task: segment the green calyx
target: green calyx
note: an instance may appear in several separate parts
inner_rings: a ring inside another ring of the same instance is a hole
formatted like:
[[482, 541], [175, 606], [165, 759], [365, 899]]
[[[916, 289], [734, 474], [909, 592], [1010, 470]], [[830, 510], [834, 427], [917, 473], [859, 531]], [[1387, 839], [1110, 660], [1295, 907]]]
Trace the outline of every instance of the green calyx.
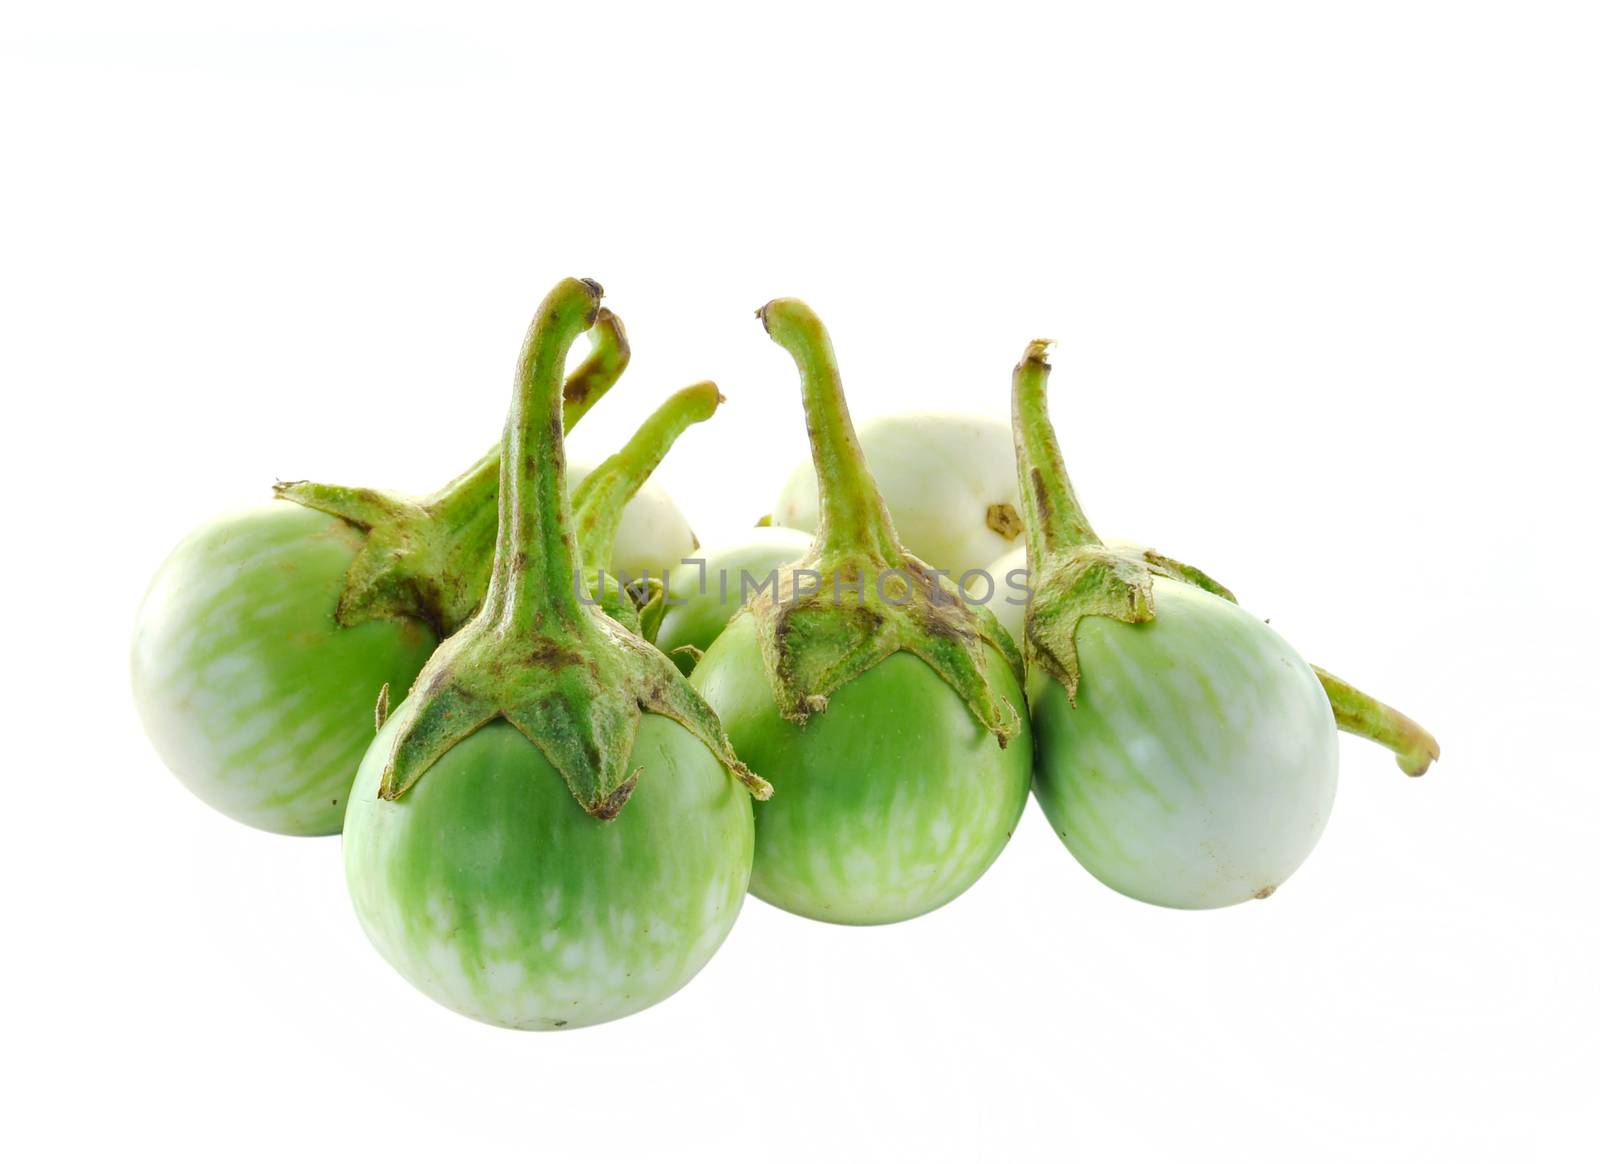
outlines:
[[736, 759], [718, 720], [667, 658], [584, 598], [566, 484], [561, 411], [562, 371], [569, 346], [595, 321], [603, 289], [590, 280], [567, 279], [553, 289], [541, 305], [525, 339], [502, 447], [497, 536], [488, 591], [478, 612], [430, 658], [401, 708], [380, 782], [380, 796], [397, 800], [452, 746], [496, 718], [503, 718], [539, 748], [587, 813], [601, 820], [613, 819], [626, 803], [641, 774], [627, 768], [642, 715], [662, 715], [686, 727], [759, 800], [770, 796], [770, 787]]
[[710, 419], [724, 399], [713, 382], [704, 381], [678, 391], [647, 418], [627, 444], [593, 470], [573, 493], [571, 504], [578, 551], [589, 590], [606, 613], [636, 633], [659, 627], [664, 593], [661, 579], [636, 580], [608, 577], [603, 565], [610, 561], [626, 503], [638, 492], [688, 426]]
[[759, 593], [749, 604], [771, 689], [781, 714], [797, 724], [827, 707], [827, 696], [899, 650], [925, 661], [960, 696], [977, 719], [1004, 747], [1022, 728], [1018, 710], [996, 692], [988, 672], [985, 643], [996, 647], [1020, 674], [1021, 656], [989, 610], [967, 604], [955, 585], [902, 548], [851, 425], [831, 340], [817, 316], [798, 299], [779, 299], [757, 312], [769, 335], [793, 357], [800, 372], [807, 423], [820, 493], [818, 532], [806, 556], [782, 570], [776, 591]]
[[1029, 668], [1038, 666], [1058, 680], [1074, 703], [1081, 676], [1076, 647], [1076, 628], [1083, 619], [1097, 614], [1130, 624], [1144, 623], [1155, 617], [1154, 577], [1160, 575], [1198, 584], [1231, 600], [1232, 596], [1199, 571], [1140, 547], [1105, 545], [1095, 533], [1076, 498], [1046, 408], [1046, 386], [1050, 369], [1047, 356], [1051, 341], [1037, 339], [1029, 345], [1013, 376], [1013, 429], [1027, 539], [1031, 594], [1025, 618], [1023, 651]]
[[[1023, 649], [1028, 668], [1038, 667], [1061, 683], [1073, 704], [1082, 677], [1076, 645], [1077, 627], [1084, 618], [1099, 615], [1134, 625], [1157, 617], [1153, 580], [1157, 575], [1191, 585], [1234, 603], [1233, 593], [1201, 570], [1141, 546], [1103, 544], [1086, 518], [1072, 488], [1046, 404], [1049, 340], [1035, 340], [1029, 344], [1013, 374], [1013, 428], [1027, 539], [1031, 592], [1024, 622]], [[1315, 666], [1339, 729], [1389, 747], [1406, 773], [1420, 776], [1439, 755], [1438, 743], [1413, 720]]]
[[[429, 497], [413, 498], [367, 489], [301, 481], [275, 483], [274, 496], [342, 518], [368, 534], [351, 568], [335, 614], [339, 624], [350, 627], [374, 619], [415, 618], [431, 626], [440, 637], [448, 636], [468, 620], [484, 599], [496, 537], [496, 496], [500, 482], [500, 451], [497, 446], [460, 476]], [[562, 386], [562, 418], [569, 431], [614, 384], [628, 365], [630, 350], [621, 319], [603, 309], [591, 330], [591, 350]]]

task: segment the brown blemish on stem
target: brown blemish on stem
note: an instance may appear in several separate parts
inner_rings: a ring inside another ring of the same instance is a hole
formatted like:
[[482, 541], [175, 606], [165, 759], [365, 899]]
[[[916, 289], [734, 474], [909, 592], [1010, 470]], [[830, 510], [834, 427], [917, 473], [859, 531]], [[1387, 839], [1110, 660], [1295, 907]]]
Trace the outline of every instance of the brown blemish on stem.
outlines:
[[603, 393], [614, 383], [631, 360], [631, 349], [621, 322], [608, 308], [601, 308], [596, 317], [594, 328], [594, 345], [586, 359], [563, 384], [562, 399], [565, 405], [581, 406], [588, 403], [590, 396]]
[[1053, 507], [1048, 483], [1040, 469], [1036, 466], [1029, 470], [1029, 480], [1032, 487], [1037, 509], [1037, 514], [1041, 524], [1048, 522], [1053, 515]]
[[544, 641], [539, 643], [526, 655], [526, 666], [538, 668], [554, 669], [581, 665], [586, 661], [582, 655], [553, 641]]

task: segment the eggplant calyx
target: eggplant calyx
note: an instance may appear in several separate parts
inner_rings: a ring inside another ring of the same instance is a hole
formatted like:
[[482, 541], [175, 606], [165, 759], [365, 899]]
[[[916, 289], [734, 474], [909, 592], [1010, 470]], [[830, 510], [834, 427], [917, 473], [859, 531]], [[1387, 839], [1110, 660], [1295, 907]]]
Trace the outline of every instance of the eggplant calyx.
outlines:
[[378, 793], [383, 799], [398, 800], [454, 745], [492, 720], [504, 719], [526, 737], [558, 772], [583, 810], [602, 821], [621, 812], [642, 774], [628, 767], [643, 714], [661, 714], [685, 727], [758, 799], [770, 795], [770, 787], [737, 760], [716, 716], [666, 657], [587, 600], [572, 528], [559, 409], [565, 353], [598, 312], [601, 288], [590, 280], [567, 279], [546, 296], [525, 339], [499, 467], [501, 514], [487, 594], [477, 613], [429, 659], [406, 702], [396, 710]]
[[601, 820], [614, 819], [636, 787], [640, 772], [627, 766], [643, 714], [656, 714], [674, 720], [691, 732], [756, 799], [768, 799], [772, 788], [736, 758], [718, 719], [672, 664], [643, 639], [595, 608], [587, 608], [581, 623], [532, 644], [494, 624], [475, 619], [436, 651], [396, 716], [402, 717], [383, 775], [379, 796], [393, 801], [401, 797], [454, 745], [494, 719], [505, 719], [540, 750], [586, 812]]
[[[1160, 576], [1184, 583], [1236, 604], [1233, 592], [1200, 569], [1136, 544], [1103, 544], [1084, 515], [1073, 490], [1046, 405], [1050, 341], [1036, 340], [1029, 344], [1013, 376], [1013, 425], [1021, 493], [1026, 517], [1031, 593], [1024, 619], [1024, 651], [1029, 669], [1038, 666], [1062, 684], [1073, 705], [1082, 676], [1075, 641], [1078, 624], [1087, 616], [1100, 615], [1134, 625], [1156, 618], [1153, 578]], [[1312, 667], [1327, 696], [1338, 729], [1389, 748], [1407, 775], [1422, 775], [1440, 754], [1438, 742], [1414, 720], [1318, 667]]]
[[892, 563], [869, 553], [820, 556], [813, 552], [780, 572], [778, 588], [755, 595], [746, 608], [755, 622], [766, 673], [781, 714], [799, 724], [813, 713], [826, 710], [828, 695], [896, 652], [905, 651], [923, 660], [956, 692], [987, 731], [1006, 747], [1021, 729], [1018, 709], [995, 691], [986, 647], [998, 649], [1014, 672], [1021, 672], [1016, 646], [987, 609], [971, 607], [949, 581], [908, 553]]
[[769, 684], [780, 713], [796, 724], [825, 709], [830, 694], [899, 650], [925, 661], [959, 696], [982, 726], [1004, 747], [1023, 729], [1019, 709], [997, 691], [987, 649], [998, 649], [1019, 679], [1021, 656], [990, 610], [968, 603], [957, 585], [903, 549], [867, 465], [849, 416], [832, 342], [818, 317], [799, 299], [779, 299], [766, 304], [757, 314], [771, 338], [790, 353], [799, 371], [813, 459], [819, 484], [819, 521], [813, 545], [799, 561], [780, 569], [777, 587], [757, 594], [738, 617], [753, 617]]
[[1171, 579], [1189, 584], [1236, 605], [1238, 601], [1232, 591], [1203, 571], [1199, 569], [1146, 547], [1133, 547], [1156, 573]]
[[[347, 627], [377, 619], [420, 619], [442, 638], [458, 630], [478, 608], [485, 595], [496, 538], [496, 497], [500, 481], [498, 445], [466, 471], [434, 494], [420, 499], [368, 489], [305, 481], [276, 482], [274, 497], [339, 517], [368, 534], [350, 569], [334, 615], [339, 624]], [[565, 431], [569, 431], [613, 386], [627, 366], [631, 353], [621, 319], [602, 309], [590, 330], [591, 348], [583, 362], [564, 380], [561, 412]]]
[[1024, 618], [1023, 650], [1028, 671], [1038, 667], [1061, 683], [1073, 705], [1082, 676], [1076, 643], [1077, 628], [1084, 618], [1099, 615], [1130, 624], [1146, 623], [1155, 617], [1154, 579], [1158, 573], [1170, 576], [1178, 564], [1135, 546], [1106, 546], [1096, 534], [1076, 497], [1048, 412], [1046, 390], [1051, 369], [1047, 356], [1053, 341], [1035, 340], [1029, 344], [1013, 373], [1012, 392], [1013, 427], [1030, 575], [1030, 594]]
[[1132, 625], [1147, 622], [1155, 618], [1154, 572], [1139, 554], [1101, 546], [1087, 546], [1049, 557], [1030, 583], [1034, 592], [1025, 615], [1024, 650], [1029, 670], [1038, 666], [1061, 683], [1074, 706], [1082, 675], [1075, 642], [1078, 625], [1084, 618], [1099, 615]]
[[1150, 621], [1156, 617], [1155, 577], [1162, 577], [1194, 586], [1235, 604], [1233, 593], [1202, 571], [1145, 547], [1123, 544], [1084, 545], [1047, 555], [1025, 623], [1025, 650], [1030, 666], [1038, 665], [1065, 687], [1070, 702], [1075, 705], [1081, 674], [1075, 639], [1078, 624], [1087, 616], [1103, 616], [1132, 625]]

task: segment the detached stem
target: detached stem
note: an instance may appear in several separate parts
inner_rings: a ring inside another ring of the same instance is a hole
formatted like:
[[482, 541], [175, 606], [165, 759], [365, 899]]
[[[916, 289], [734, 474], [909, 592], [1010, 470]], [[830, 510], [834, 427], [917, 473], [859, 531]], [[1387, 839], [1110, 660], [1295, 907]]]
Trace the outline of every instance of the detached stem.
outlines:
[[1432, 735], [1407, 716], [1318, 667], [1312, 666], [1330, 701], [1339, 730], [1377, 742], [1394, 752], [1400, 768], [1412, 777], [1423, 775], [1440, 754], [1439, 745]]
[[516, 389], [501, 446], [497, 536], [494, 563], [483, 613], [513, 633], [527, 631], [550, 619], [562, 625], [575, 625], [585, 616], [574, 583], [577, 556], [565, 486], [565, 463], [561, 409], [563, 372], [567, 353], [578, 336], [596, 321], [603, 289], [592, 280], [567, 279], [555, 287], [542, 303], [527, 334], [519, 361]]
[[648, 418], [623, 448], [600, 464], [574, 491], [571, 502], [580, 558], [586, 570], [593, 571], [608, 567], [625, 505], [636, 494], [687, 428], [710, 418], [724, 399], [713, 382], [705, 381], [676, 392]]
[[1013, 373], [1013, 427], [1021, 500], [1023, 504], [1030, 566], [1036, 567], [1048, 554], [1079, 546], [1101, 544], [1076, 498], [1048, 412], [1046, 389], [1051, 368], [1047, 356], [1052, 340], [1032, 340]]
[[837, 363], [830, 338], [818, 317], [799, 299], [773, 299], [756, 313], [771, 337], [791, 354], [801, 374], [803, 399], [819, 494], [819, 523], [816, 543], [824, 556], [837, 551], [867, 550], [892, 563], [903, 557], [888, 511], [870, 474], [848, 413]]

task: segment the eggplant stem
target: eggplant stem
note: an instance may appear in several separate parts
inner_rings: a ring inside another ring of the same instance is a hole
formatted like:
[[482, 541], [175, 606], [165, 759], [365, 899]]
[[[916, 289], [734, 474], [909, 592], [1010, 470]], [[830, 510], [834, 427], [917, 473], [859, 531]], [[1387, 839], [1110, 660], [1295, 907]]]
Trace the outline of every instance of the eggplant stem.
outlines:
[[790, 353], [801, 374], [803, 400], [819, 494], [818, 547], [825, 558], [852, 551], [865, 551], [886, 562], [898, 562], [903, 556], [888, 510], [871, 475], [850, 418], [835, 353], [829, 335], [817, 315], [800, 299], [784, 298], [770, 301], [756, 313], [771, 338]]
[[567, 353], [579, 335], [596, 321], [602, 289], [593, 280], [567, 280], [549, 295], [527, 333], [518, 364], [516, 388], [500, 449], [497, 546], [484, 608], [508, 631], [525, 631], [549, 617], [564, 626], [575, 626], [585, 617], [576, 584], [578, 559], [567, 496], [561, 408], [563, 372]]
[[671, 663], [629, 628], [592, 610], [577, 568], [577, 548], [567, 496], [561, 408], [562, 373], [571, 344], [598, 317], [602, 289], [591, 280], [566, 279], [542, 301], [524, 343], [502, 445], [498, 501], [499, 521], [488, 593], [478, 613], [435, 650], [397, 712], [378, 792], [386, 799], [400, 798], [445, 753], [483, 725], [503, 719], [539, 749], [586, 812], [600, 821], [616, 817], [637, 785], [640, 773], [632, 758], [641, 718], [652, 713], [673, 719], [699, 739], [729, 772], [759, 798], [772, 789], [738, 760], [714, 713]]
[[571, 501], [580, 559], [589, 572], [605, 569], [610, 562], [624, 507], [656, 469], [677, 440], [692, 425], [709, 419], [724, 399], [713, 382], [704, 381], [676, 392], [649, 416], [623, 448], [600, 464], [574, 491]]
[[609, 308], [601, 307], [589, 334], [591, 347], [582, 363], [567, 376], [562, 390], [562, 408], [564, 427], [568, 431], [612, 388], [631, 360], [631, 349], [622, 322]]
[[1334, 714], [1339, 730], [1373, 741], [1393, 751], [1400, 768], [1411, 777], [1422, 776], [1440, 755], [1439, 745], [1433, 736], [1414, 720], [1319, 667], [1313, 666], [1313, 670], [1322, 684]]
[[[990, 679], [989, 647], [1004, 655], [1007, 667], [1020, 671], [1020, 659], [990, 610], [960, 601], [954, 583], [903, 550], [852, 426], [833, 349], [825, 327], [807, 305], [796, 299], [774, 299], [757, 312], [770, 337], [790, 354], [799, 371], [812, 458], [818, 482], [819, 518], [814, 541], [773, 593], [756, 596], [749, 604], [768, 682], [781, 715], [797, 724], [826, 707], [828, 695], [899, 650], [915, 654], [960, 696], [976, 718], [1004, 747], [1022, 728], [1018, 711]], [[817, 589], [801, 589], [801, 574], [814, 578]]]
[[[626, 369], [631, 359], [631, 351], [622, 322], [609, 308], [602, 308], [588, 334], [591, 346], [584, 360], [566, 377], [562, 390], [562, 414], [564, 430], [569, 433], [610, 390]], [[475, 512], [485, 524], [494, 518], [494, 507], [488, 503], [500, 485], [500, 447], [498, 443], [468, 469], [426, 499], [424, 506], [431, 512], [468, 521]]]
[[1076, 497], [1048, 411], [1046, 392], [1051, 368], [1047, 356], [1053, 340], [1032, 340], [1013, 373], [1013, 429], [1030, 564], [1035, 570], [1048, 554], [1081, 546], [1101, 544]]

